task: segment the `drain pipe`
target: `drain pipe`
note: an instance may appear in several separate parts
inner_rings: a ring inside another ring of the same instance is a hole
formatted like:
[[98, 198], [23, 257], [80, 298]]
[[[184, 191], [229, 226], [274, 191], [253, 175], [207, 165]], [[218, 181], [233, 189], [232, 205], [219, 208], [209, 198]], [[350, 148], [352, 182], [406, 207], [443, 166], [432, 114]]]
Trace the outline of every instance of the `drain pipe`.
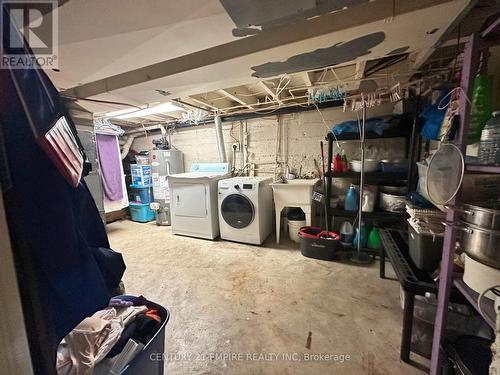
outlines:
[[123, 146], [121, 153], [121, 159], [123, 160], [127, 155], [131, 147], [136, 136], [134, 135], [130, 135], [126, 140], [125, 144]]
[[222, 122], [220, 116], [216, 116], [214, 119], [216, 136], [218, 150], [219, 154], [219, 158], [221, 163], [225, 163], [227, 162], [227, 158], [224, 143], [223, 133], [222, 126]]

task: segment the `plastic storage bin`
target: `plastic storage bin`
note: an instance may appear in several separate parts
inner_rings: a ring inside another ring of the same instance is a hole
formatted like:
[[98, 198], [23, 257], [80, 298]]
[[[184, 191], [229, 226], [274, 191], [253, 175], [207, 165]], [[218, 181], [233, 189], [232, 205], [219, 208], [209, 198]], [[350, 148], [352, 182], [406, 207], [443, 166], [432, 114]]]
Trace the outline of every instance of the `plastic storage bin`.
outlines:
[[[118, 375], [164, 375], [165, 329], [170, 317], [169, 311], [162, 306], [152, 302], [151, 302], [146, 306], [157, 310], [162, 320], [161, 326], [153, 338], [147, 343], [143, 349]], [[124, 296], [128, 298], [134, 298], [129, 296]]]
[[135, 202], [131, 202], [129, 206], [130, 213], [132, 221], [141, 222], [143, 223], [152, 221], [155, 217], [154, 211], [149, 208], [149, 204], [145, 203]]
[[443, 235], [439, 234], [433, 235], [432, 233], [424, 231], [418, 231], [414, 229], [412, 225], [408, 224], [409, 230], [409, 255], [418, 268], [428, 272], [434, 272], [439, 266], [442, 254], [443, 240]]
[[130, 185], [130, 188], [134, 189], [134, 200], [141, 203], [145, 204], [148, 203], [148, 204], [152, 202], [153, 198], [153, 194], [150, 186], [132, 185]]
[[151, 166], [149, 165], [131, 164], [131, 171], [132, 185], [139, 186], [151, 186], [152, 184]]

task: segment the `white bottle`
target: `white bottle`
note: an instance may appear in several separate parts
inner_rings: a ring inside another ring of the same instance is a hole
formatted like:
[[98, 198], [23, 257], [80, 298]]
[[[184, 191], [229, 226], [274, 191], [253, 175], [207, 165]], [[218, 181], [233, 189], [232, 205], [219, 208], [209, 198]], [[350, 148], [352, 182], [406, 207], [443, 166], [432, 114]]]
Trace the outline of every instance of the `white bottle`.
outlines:
[[354, 232], [352, 224], [348, 221], [344, 221], [344, 222], [341, 227], [340, 232], [340, 242], [345, 245], [352, 245], [353, 240]]

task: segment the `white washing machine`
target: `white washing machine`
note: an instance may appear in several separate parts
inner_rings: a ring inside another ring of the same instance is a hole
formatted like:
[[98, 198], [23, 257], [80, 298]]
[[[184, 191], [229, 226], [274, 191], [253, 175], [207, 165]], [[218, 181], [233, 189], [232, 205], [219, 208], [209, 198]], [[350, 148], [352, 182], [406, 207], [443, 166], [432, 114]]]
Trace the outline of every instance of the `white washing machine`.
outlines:
[[273, 213], [272, 190], [271, 186], [272, 178], [256, 177], [235, 177], [219, 181], [219, 190], [218, 197], [220, 234], [222, 239], [233, 241], [261, 245], [273, 229]]
[[213, 239], [219, 236], [219, 227], [217, 198], [218, 184], [219, 180], [224, 179], [228, 177], [228, 163], [214, 163], [210, 164], [202, 163], [191, 165], [191, 172], [171, 175], [168, 178], [171, 201], [171, 224], [172, 232], [176, 234], [208, 239]]

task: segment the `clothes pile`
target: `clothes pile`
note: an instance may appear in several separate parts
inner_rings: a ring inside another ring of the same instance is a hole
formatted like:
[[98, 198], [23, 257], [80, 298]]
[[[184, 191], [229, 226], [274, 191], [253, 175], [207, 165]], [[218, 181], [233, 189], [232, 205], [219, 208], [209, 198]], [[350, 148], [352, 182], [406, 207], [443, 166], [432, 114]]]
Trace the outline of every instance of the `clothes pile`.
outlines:
[[61, 342], [58, 347], [56, 367], [58, 375], [83, 375], [118, 374], [144, 347], [158, 331], [162, 323], [162, 319], [157, 310], [149, 307], [151, 303], [143, 297], [116, 296], [111, 299], [108, 307], [95, 313], [78, 324]]

